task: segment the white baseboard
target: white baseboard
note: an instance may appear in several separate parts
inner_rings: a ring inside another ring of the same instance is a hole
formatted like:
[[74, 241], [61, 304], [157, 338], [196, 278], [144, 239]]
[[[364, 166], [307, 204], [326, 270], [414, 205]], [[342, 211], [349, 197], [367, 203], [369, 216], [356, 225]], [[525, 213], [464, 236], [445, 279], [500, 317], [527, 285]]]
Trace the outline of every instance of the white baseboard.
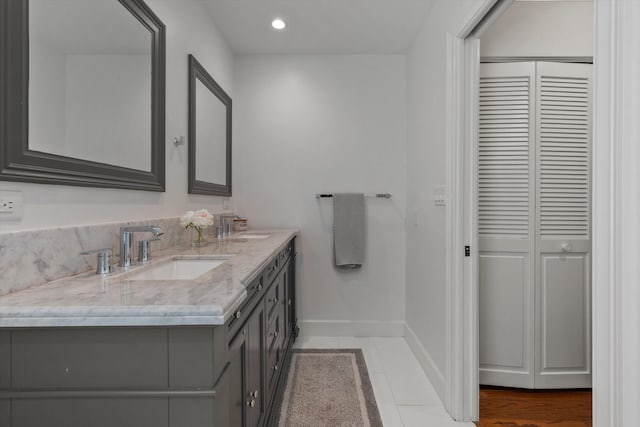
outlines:
[[418, 339], [414, 332], [409, 325], [405, 323], [405, 340], [413, 352], [422, 368], [426, 374], [441, 400], [441, 401], [445, 402], [445, 378], [442, 372], [438, 368], [429, 353]]
[[370, 321], [335, 321], [313, 320], [299, 320], [300, 334], [304, 336], [342, 336], [365, 337], [400, 337], [404, 336], [405, 323], [401, 321], [384, 322]]

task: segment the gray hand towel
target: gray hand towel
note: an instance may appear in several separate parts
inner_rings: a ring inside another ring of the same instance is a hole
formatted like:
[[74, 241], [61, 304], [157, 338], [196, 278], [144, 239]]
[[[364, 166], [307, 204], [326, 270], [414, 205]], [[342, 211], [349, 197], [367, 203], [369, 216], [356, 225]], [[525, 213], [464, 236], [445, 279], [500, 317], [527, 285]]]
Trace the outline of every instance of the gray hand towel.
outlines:
[[341, 193], [333, 195], [334, 209], [334, 243], [335, 263], [336, 267], [343, 268], [360, 268], [364, 261], [365, 243], [365, 199], [364, 194], [360, 193], [353, 194], [349, 193]]

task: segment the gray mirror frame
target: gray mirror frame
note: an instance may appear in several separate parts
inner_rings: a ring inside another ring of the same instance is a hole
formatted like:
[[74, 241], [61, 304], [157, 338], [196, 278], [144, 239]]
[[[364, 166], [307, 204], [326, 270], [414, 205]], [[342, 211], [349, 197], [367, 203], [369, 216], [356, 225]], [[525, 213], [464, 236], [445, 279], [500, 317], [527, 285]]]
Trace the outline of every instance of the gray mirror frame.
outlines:
[[[188, 57], [189, 75], [189, 79], [188, 90], [189, 94], [188, 111], [188, 139], [189, 143], [188, 180], [188, 192], [191, 194], [200, 194], [231, 197], [232, 193], [231, 185], [232, 173], [232, 101], [230, 97], [197, 60], [191, 53]], [[196, 180], [196, 79], [200, 81], [206, 87], [226, 106], [226, 183], [222, 184]]]
[[150, 31], [152, 43], [151, 136], [151, 171], [144, 171], [64, 156], [30, 150], [28, 146], [28, 91], [29, 59], [29, 0], [1, 0], [0, 5], [0, 180], [50, 184], [129, 189], [161, 192], [165, 190], [165, 25], [142, 0], [117, 0], [128, 10]]

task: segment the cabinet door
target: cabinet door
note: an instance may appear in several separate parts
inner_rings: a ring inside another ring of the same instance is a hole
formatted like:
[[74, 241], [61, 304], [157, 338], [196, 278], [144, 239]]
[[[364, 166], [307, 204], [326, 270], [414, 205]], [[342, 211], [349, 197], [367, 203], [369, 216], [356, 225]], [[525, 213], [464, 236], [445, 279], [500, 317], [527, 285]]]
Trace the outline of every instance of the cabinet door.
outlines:
[[258, 427], [262, 421], [266, 407], [264, 397], [265, 393], [264, 380], [264, 351], [265, 317], [264, 305], [260, 303], [254, 310], [231, 343], [229, 349], [229, 384], [230, 404], [229, 421], [231, 426], [246, 427]]
[[244, 325], [230, 344], [229, 349], [228, 387], [229, 393], [229, 425], [239, 427], [247, 427], [245, 397], [246, 393], [247, 353], [247, 329]]
[[290, 336], [291, 330], [290, 319], [291, 317], [290, 312], [290, 308], [293, 304], [291, 298], [291, 267], [290, 269], [291, 261], [290, 259], [283, 267], [283, 272], [282, 287], [283, 291], [282, 312], [281, 310], [283, 325], [283, 335], [282, 340], [283, 346], [286, 346]]
[[287, 274], [285, 286], [285, 319], [286, 339], [295, 339], [297, 336], [296, 302], [295, 276], [296, 274], [295, 264], [296, 260], [294, 245], [291, 257], [285, 267]]
[[247, 381], [247, 386], [245, 395], [248, 415], [247, 418], [249, 427], [256, 427], [261, 424], [266, 407], [264, 396], [264, 367], [265, 317], [264, 305], [259, 303], [247, 322], [247, 348], [248, 352], [247, 357], [247, 373], [246, 377]]

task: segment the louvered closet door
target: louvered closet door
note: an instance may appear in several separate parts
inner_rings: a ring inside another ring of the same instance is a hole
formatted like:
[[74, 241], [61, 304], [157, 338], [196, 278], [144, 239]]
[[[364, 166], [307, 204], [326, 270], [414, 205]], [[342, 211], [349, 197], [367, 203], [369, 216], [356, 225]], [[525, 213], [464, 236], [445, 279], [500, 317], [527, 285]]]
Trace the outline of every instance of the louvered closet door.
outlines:
[[537, 65], [536, 128], [537, 136], [537, 205], [536, 344], [536, 388], [579, 387], [591, 387], [590, 286], [591, 245], [590, 232], [591, 82], [591, 64], [541, 63]]
[[510, 63], [506, 64], [481, 64], [479, 127], [478, 189], [479, 193], [479, 284], [480, 318], [479, 341], [480, 383], [516, 387], [532, 388], [534, 384], [534, 262], [535, 226], [534, 214], [535, 198], [534, 187], [535, 175], [534, 146], [535, 102], [535, 63]]

